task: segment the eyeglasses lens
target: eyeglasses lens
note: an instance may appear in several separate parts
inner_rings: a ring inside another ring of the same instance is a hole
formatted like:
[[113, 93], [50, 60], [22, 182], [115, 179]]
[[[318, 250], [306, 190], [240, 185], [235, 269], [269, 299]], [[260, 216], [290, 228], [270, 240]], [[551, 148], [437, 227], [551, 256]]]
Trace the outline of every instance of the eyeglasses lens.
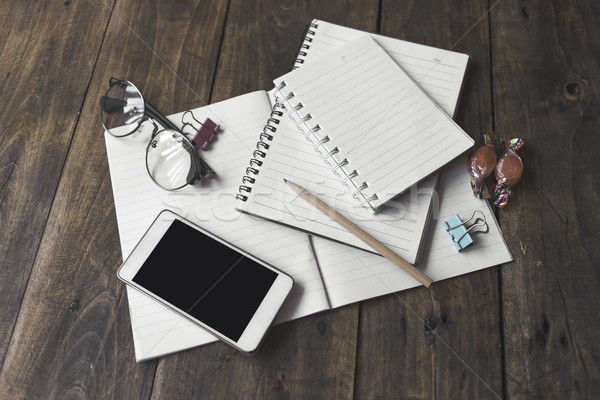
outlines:
[[112, 85], [106, 94], [101, 100], [101, 114], [103, 125], [108, 132], [115, 136], [124, 136], [132, 133], [137, 130], [142, 121], [145, 114], [145, 106], [143, 98], [138, 89], [132, 84], [126, 81], [119, 81]]
[[172, 130], [161, 130], [149, 143], [146, 154], [146, 162], [148, 171], [153, 180], [160, 186], [165, 189], [172, 190], [181, 188], [191, 182], [195, 176], [195, 169], [193, 153], [195, 151], [190, 142], [183, 137], [180, 133]]

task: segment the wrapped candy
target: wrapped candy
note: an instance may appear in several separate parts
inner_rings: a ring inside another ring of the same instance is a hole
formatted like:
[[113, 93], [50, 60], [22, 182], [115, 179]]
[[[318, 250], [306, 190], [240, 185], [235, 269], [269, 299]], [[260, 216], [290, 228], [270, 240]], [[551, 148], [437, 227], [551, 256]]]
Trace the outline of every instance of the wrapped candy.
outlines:
[[493, 188], [492, 202], [498, 207], [503, 208], [506, 204], [511, 193], [511, 187], [515, 185], [520, 180], [523, 170], [523, 164], [521, 159], [516, 152], [523, 146], [524, 140], [520, 138], [510, 139], [507, 143], [502, 143], [505, 150], [503, 154], [498, 161], [495, 168], [495, 176], [497, 182]]
[[490, 198], [490, 195], [484, 182], [484, 179], [490, 175], [496, 166], [497, 157], [494, 149], [496, 145], [496, 138], [494, 132], [488, 132], [483, 135], [484, 139], [484, 146], [480, 147], [471, 155], [468, 166], [468, 169], [472, 179], [470, 180], [474, 195], [478, 198]]

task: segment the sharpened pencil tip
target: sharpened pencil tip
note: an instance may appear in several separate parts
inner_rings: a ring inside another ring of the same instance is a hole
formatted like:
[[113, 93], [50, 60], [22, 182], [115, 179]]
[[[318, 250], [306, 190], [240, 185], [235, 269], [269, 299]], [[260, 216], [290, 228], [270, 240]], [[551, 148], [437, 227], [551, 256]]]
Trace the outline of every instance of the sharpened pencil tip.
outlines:
[[283, 180], [286, 184], [288, 182], [287, 179], [283, 178]]

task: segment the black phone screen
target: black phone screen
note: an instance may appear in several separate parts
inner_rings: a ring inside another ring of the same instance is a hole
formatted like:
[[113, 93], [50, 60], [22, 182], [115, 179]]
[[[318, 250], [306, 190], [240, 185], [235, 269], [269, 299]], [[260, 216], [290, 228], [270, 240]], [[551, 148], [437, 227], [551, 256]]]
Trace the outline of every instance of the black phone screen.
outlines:
[[134, 282], [229, 338], [237, 342], [275, 280], [278, 274], [184, 223], [175, 219], [142, 266], [133, 278]]

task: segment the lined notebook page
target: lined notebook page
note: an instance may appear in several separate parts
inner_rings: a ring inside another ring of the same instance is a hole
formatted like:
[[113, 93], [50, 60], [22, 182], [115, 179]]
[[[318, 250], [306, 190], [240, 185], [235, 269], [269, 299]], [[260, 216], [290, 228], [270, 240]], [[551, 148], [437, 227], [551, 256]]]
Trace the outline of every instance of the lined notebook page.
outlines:
[[[466, 168], [467, 161], [461, 157], [441, 173], [438, 184], [439, 208], [433, 208], [434, 217], [431, 223], [423, 251], [423, 258], [418, 267], [435, 282], [481, 269], [512, 261], [512, 257], [487, 201], [478, 199], [473, 196], [469, 181], [470, 177]], [[313, 243], [332, 305], [336, 307], [374, 297], [414, 287], [420, 285], [416, 280], [396, 266], [382, 257], [323, 239], [314, 238]], [[455, 248], [443, 226], [442, 222], [457, 214], [464, 220], [470, 218], [474, 210], [481, 210], [485, 215], [490, 230], [486, 233], [473, 233], [474, 244], [459, 253]]]
[[[465, 54], [460, 53], [374, 34], [370, 35], [386, 52], [448, 115], [454, 116], [456, 108], [460, 95], [465, 70], [467, 66], [469, 57]], [[345, 44], [359, 38], [366, 32], [314, 19], [302, 51], [307, 54], [299, 56], [298, 67], [311, 63]]]
[[369, 246], [297, 195], [283, 180], [284, 178], [302, 186], [316, 195], [323, 201], [354, 222], [367, 232], [411, 263], [415, 262], [418, 254], [435, 183], [434, 177], [416, 185], [406, 194], [392, 201], [380, 213], [374, 214], [357, 204], [345, 191], [339, 180], [330, 170], [297, 129], [294, 123], [284, 116], [279, 123], [266, 157], [246, 202], [237, 204], [239, 210], [281, 223], [293, 226], [311, 233], [352, 245], [369, 251], [373, 251]]
[[[361, 191], [373, 208], [378, 208], [395, 196], [434, 172], [471, 147], [474, 141], [423, 92], [369, 34], [363, 34], [360, 38], [347, 44], [320, 58], [318, 62], [310, 63], [275, 80], [276, 86], [282, 89], [276, 94], [283, 99], [290, 98], [284, 104], [298, 125], [306, 134], [310, 133], [316, 149], [325, 155], [338, 148], [339, 153], [325, 158], [334, 165], [347, 158], [349, 164], [340, 168], [341, 176], [347, 176], [356, 170], [360, 175], [351, 179], [354, 184], [353, 190], [367, 184]], [[331, 140], [319, 146], [316, 144], [326, 136]], [[317, 125], [322, 129], [316, 131], [311, 129]]]
[[[291, 275], [296, 285], [278, 317], [278, 321], [296, 318], [329, 308], [320, 276], [305, 233], [238, 213], [234, 210], [235, 196], [244, 169], [260, 132], [270, 111], [270, 104], [265, 91], [252, 93], [194, 110], [194, 116], [199, 120], [209, 117], [222, 126], [208, 152], [202, 152], [202, 156], [217, 173], [216, 178], [201, 185], [196, 185], [173, 192], [163, 191], [150, 180], [145, 167], [145, 153], [148, 137], [142, 133], [124, 138], [115, 138], [106, 132], [105, 136], [123, 258], [125, 259], [161, 210], [168, 208], [235, 245]], [[149, 298], [127, 287], [136, 356], [138, 362], [216, 340], [212, 335]], [[176, 125], [181, 125], [181, 113], [169, 117]], [[204, 256], [204, 250], [198, 252], [199, 259]]]

